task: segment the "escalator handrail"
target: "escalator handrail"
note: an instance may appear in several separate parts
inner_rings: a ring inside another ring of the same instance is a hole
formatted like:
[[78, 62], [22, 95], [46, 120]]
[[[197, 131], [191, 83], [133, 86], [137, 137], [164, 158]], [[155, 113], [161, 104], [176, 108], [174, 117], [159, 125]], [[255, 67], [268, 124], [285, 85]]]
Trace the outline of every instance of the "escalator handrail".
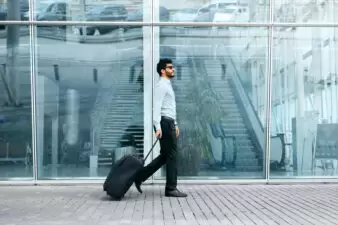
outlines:
[[[262, 131], [264, 132], [264, 128], [256, 111], [252, 103], [252, 101], [250, 101], [250, 99], [247, 93], [247, 92], [243, 91], [245, 92], [243, 92], [246, 97], [248, 101], [247, 101], [253, 110], [254, 114], [254, 115], [256, 118], [259, 124]], [[244, 87], [242, 79], [240, 77], [238, 69], [236, 67], [234, 62], [232, 58], [230, 60], [235, 71], [236, 76], [237, 76], [242, 88], [244, 89]]]

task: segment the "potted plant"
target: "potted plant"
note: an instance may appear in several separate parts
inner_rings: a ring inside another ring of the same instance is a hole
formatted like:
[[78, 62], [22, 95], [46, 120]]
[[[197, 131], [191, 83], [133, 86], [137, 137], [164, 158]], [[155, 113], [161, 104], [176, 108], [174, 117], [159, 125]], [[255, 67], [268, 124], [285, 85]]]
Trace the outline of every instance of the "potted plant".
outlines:
[[178, 108], [179, 122], [181, 129], [180, 136], [178, 142], [180, 148], [178, 160], [178, 174], [182, 176], [197, 176], [200, 169], [202, 160], [209, 163], [214, 160], [211, 151], [211, 145], [208, 134], [207, 129], [210, 124], [218, 124], [224, 115], [222, 108], [218, 102], [219, 96], [212, 89], [208, 80], [205, 76], [200, 76], [193, 79], [185, 89], [185, 103], [183, 107]]

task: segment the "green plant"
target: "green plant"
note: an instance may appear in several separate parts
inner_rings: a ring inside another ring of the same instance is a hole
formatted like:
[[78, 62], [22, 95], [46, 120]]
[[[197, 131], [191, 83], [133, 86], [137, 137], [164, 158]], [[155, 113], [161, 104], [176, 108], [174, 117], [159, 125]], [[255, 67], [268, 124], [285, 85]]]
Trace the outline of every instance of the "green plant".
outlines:
[[179, 109], [180, 120], [181, 134], [179, 141], [181, 148], [180, 153], [181, 167], [179, 170], [180, 174], [189, 175], [193, 172], [194, 174], [198, 173], [201, 159], [211, 162], [213, 160], [213, 156], [211, 152], [211, 144], [209, 139], [207, 130], [209, 125], [220, 123], [221, 118], [223, 117], [225, 113], [218, 102], [221, 97], [211, 88], [209, 80], [204, 76], [196, 76], [185, 88], [185, 105]]

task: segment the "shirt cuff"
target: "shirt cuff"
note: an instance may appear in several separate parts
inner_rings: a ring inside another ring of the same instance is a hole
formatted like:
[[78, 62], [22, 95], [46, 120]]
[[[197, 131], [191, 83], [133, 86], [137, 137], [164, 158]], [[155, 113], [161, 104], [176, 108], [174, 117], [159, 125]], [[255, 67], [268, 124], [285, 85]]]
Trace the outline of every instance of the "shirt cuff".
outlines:
[[160, 123], [155, 123], [157, 124], [154, 124], [156, 131], [161, 129], [161, 127]]

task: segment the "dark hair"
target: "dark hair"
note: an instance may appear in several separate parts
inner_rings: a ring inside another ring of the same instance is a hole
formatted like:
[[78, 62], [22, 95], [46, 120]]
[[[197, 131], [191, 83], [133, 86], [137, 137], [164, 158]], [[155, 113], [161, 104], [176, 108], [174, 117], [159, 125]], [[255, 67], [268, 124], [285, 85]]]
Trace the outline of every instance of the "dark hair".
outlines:
[[160, 59], [160, 60], [157, 65], [157, 71], [159, 75], [160, 77], [161, 75], [161, 71], [162, 69], [166, 69], [167, 64], [172, 64], [172, 60], [168, 58], [163, 58], [165, 59]]

